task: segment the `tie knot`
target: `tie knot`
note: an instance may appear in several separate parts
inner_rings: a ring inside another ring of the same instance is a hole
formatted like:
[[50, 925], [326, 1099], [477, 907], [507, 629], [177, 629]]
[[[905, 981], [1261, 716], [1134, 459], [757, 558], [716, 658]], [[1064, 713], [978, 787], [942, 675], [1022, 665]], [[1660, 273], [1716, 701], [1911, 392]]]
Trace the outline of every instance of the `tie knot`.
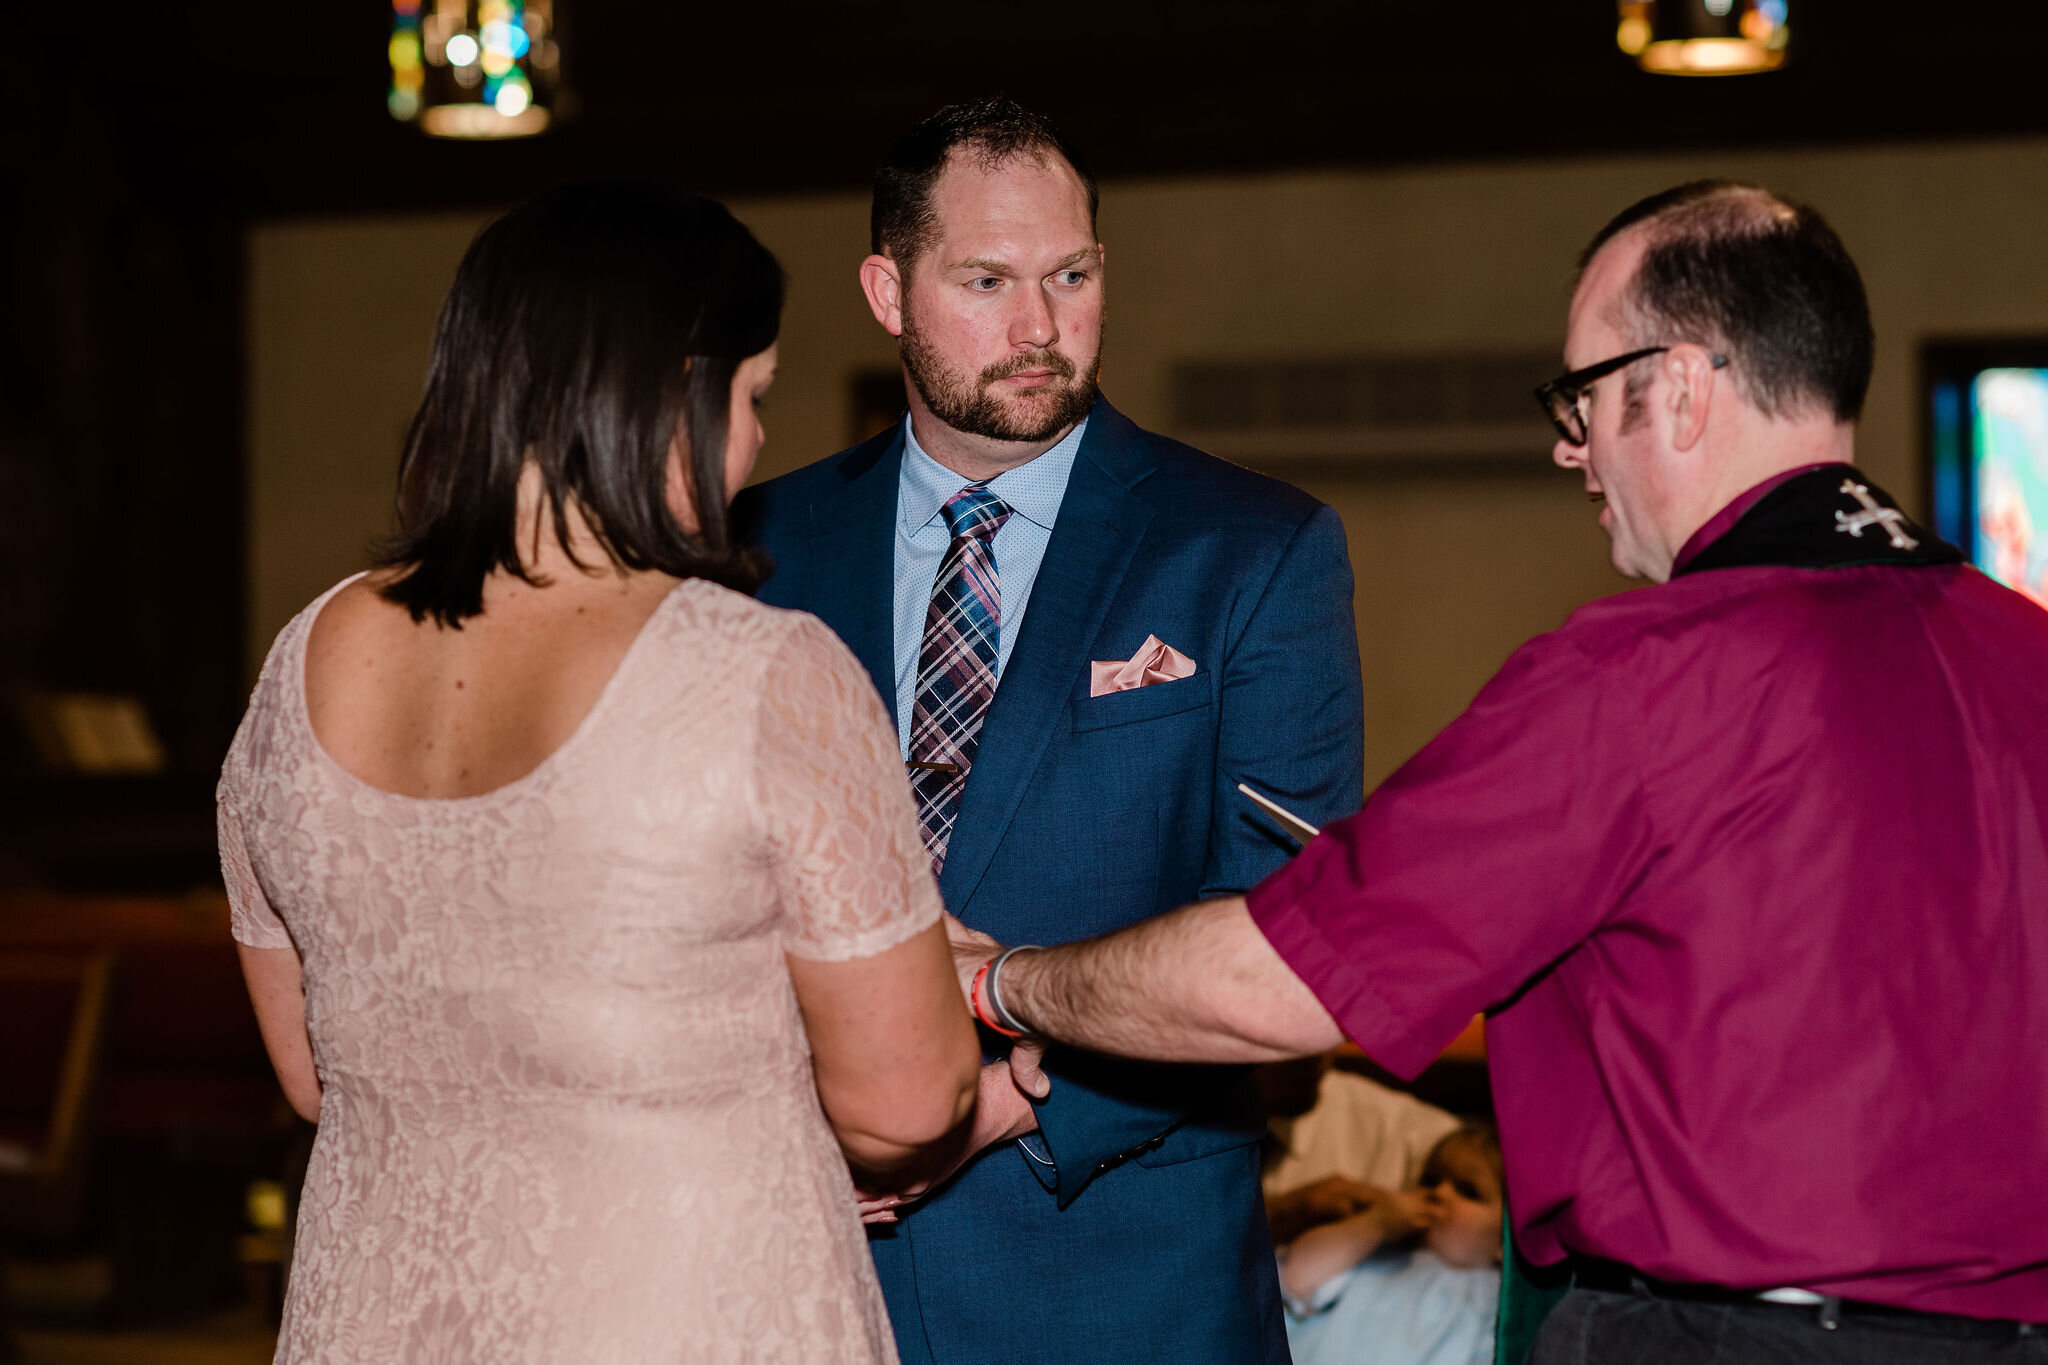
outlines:
[[973, 537], [986, 539], [993, 536], [1012, 513], [1012, 509], [983, 484], [971, 484], [961, 490], [944, 504], [941, 510], [953, 538]]

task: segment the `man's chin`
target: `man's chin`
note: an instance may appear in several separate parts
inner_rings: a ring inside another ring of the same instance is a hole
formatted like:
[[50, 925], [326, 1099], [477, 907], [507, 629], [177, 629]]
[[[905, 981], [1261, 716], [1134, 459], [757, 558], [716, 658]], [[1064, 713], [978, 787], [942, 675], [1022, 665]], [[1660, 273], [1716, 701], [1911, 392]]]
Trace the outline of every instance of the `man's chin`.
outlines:
[[[1075, 424], [1094, 402], [1093, 388], [1083, 390], [1071, 383], [999, 396], [993, 395], [1006, 439], [1028, 442], [1050, 439]], [[1086, 397], [1085, 405], [1080, 398], [1084, 392]]]
[[1621, 576], [1631, 580], [1650, 582], [1663, 582], [1669, 578], [1668, 568], [1661, 575], [1645, 558], [1617, 544], [1611, 552], [1611, 564]]

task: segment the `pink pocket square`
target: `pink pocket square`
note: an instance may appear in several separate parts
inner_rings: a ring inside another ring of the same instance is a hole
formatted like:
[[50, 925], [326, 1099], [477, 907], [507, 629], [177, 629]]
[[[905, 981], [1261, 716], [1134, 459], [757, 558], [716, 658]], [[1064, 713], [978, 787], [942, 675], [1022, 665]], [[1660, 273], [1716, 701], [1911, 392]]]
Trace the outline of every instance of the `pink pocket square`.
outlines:
[[1145, 641], [1129, 661], [1091, 661], [1091, 697], [1098, 697], [1111, 693], [1189, 677], [1196, 671], [1196, 662], [1149, 634]]

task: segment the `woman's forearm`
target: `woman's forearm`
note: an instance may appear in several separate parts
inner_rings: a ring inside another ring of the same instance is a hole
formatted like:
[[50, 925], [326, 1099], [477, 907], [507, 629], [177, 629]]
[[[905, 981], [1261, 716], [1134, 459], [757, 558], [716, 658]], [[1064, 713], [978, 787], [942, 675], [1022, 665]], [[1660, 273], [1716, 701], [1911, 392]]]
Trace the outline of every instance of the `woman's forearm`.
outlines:
[[256, 948], [238, 943], [238, 954], [260, 1033], [282, 1090], [294, 1110], [309, 1122], [318, 1123], [323, 1094], [307, 1029], [301, 960], [294, 948]]
[[956, 1107], [953, 1122], [933, 1136], [921, 1140], [900, 1130], [886, 1133], [870, 1131], [858, 1126], [833, 1123], [834, 1132], [850, 1166], [871, 1178], [869, 1184], [886, 1187], [900, 1172], [924, 1166], [957, 1164], [961, 1148], [970, 1141], [972, 1126], [968, 1121], [975, 1104], [971, 1089]]

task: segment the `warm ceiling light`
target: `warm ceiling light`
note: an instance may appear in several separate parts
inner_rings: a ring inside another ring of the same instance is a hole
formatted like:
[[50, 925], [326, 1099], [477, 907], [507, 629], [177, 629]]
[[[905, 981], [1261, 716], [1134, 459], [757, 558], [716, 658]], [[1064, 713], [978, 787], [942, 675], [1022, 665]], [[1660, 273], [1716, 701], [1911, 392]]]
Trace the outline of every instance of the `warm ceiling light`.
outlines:
[[561, 55], [554, 34], [554, 0], [393, 0], [393, 29], [388, 51], [392, 75], [387, 105], [394, 118], [415, 123], [428, 135], [466, 139], [525, 137], [545, 130], [554, 118]]
[[1789, 44], [1788, 0], [1620, 0], [1616, 41], [1621, 50], [1634, 58], [1646, 72], [1679, 75], [1731, 75], [1770, 71], [1784, 64]]

